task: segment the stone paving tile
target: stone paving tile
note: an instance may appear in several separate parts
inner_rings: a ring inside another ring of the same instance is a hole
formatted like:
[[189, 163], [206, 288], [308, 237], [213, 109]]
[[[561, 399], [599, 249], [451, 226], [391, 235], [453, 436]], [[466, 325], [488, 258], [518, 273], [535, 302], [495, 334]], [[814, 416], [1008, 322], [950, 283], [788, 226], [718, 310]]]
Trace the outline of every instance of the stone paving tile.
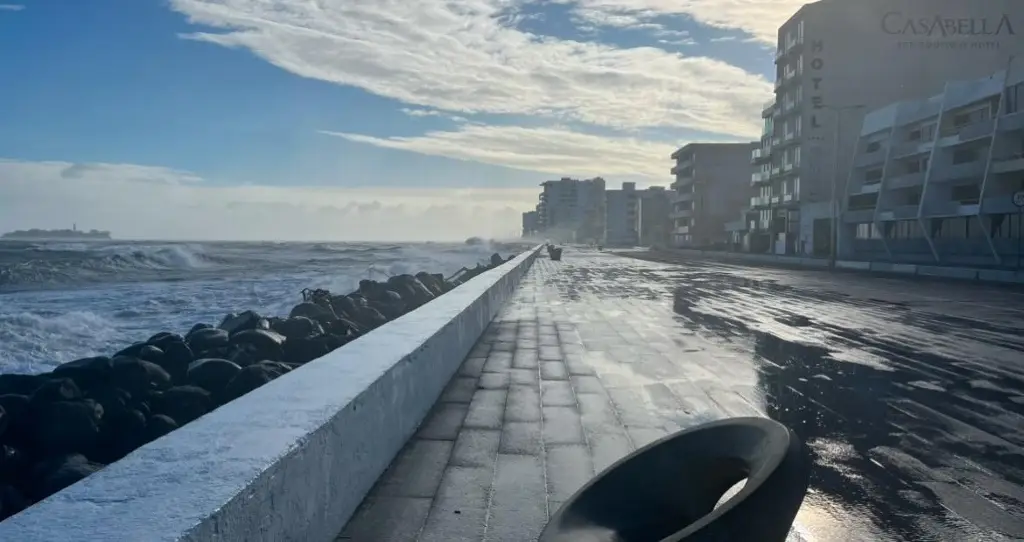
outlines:
[[[686, 410], [720, 406], [696, 382], [675, 363], [681, 352], [665, 305], [587, 291], [587, 284], [571, 284], [561, 280], [561, 264], [538, 258], [515, 294], [478, 342], [422, 426], [381, 479], [338, 540], [445, 542], [495, 541], [524, 542], [535, 539], [552, 513], [590, 478], [636, 448], [663, 436], [686, 421]], [[571, 304], [559, 302], [573, 286], [581, 297]]]

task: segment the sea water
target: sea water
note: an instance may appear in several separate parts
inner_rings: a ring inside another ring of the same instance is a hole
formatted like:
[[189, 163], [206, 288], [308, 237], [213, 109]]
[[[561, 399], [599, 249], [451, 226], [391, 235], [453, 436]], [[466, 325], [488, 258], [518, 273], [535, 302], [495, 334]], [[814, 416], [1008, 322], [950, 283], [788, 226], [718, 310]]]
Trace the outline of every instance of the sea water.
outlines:
[[301, 299], [302, 288], [325, 288], [339, 294], [355, 290], [360, 279], [386, 280], [389, 275], [425, 271], [449, 275], [463, 267], [487, 262], [494, 249], [487, 244], [255, 243], [85, 242], [77, 243], [0, 241], [0, 373], [47, 371], [58, 364], [83, 357], [111, 353], [160, 331], [187, 332], [196, 322], [218, 324], [227, 313], [251, 309], [268, 316], [285, 316]]

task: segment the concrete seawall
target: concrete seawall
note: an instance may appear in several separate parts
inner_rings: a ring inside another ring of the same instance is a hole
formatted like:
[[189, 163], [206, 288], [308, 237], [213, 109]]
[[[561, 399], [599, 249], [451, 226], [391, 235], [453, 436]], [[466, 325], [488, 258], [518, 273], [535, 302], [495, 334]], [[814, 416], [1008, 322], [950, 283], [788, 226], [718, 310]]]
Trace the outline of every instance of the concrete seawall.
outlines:
[[490, 321], [512, 294], [539, 251], [539, 246], [329, 354], [298, 369], [141, 448], [103, 470], [0, 523], [0, 539], [23, 542], [98, 541], [324, 541], [333, 540], [376, 481], [422, 421]]

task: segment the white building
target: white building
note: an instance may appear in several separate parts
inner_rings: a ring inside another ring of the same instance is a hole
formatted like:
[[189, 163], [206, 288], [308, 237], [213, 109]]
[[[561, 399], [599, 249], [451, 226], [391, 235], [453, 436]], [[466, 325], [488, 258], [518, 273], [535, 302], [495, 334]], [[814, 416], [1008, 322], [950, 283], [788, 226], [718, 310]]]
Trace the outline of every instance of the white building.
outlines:
[[609, 246], [631, 247], [639, 245], [639, 193], [636, 189], [636, 182], [624, 182], [620, 190], [606, 190], [606, 222], [604, 243]]
[[673, 245], [679, 247], [707, 247], [725, 244], [728, 240], [725, 224], [736, 219], [742, 209], [749, 204], [750, 183], [751, 175], [754, 170], [750, 163], [751, 152], [759, 143], [694, 143], [686, 145], [673, 153], [670, 157], [677, 162], [670, 172], [677, 178], [671, 187], [675, 192], [672, 198], [672, 208], [669, 216], [673, 223]]
[[1013, 192], [1024, 190], [1024, 58], [1018, 58], [990, 77], [947, 83], [942, 92], [923, 100], [898, 102], [871, 112], [865, 117], [849, 178], [839, 237], [839, 255], [858, 259], [965, 264], [1016, 264], [1021, 227], [1021, 210], [1012, 201]]
[[542, 190], [536, 210], [538, 214], [537, 221], [539, 232], [553, 241], [562, 242], [597, 243], [604, 239], [605, 219], [605, 181], [600, 177], [588, 180], [579, 180], [565, 177], [558, 180], [547, 181], [541, 184]]
[[823, 0], [803, 6], [779, 29], [776, 62], [775, 102], [765, 105], [765, 136], [762, 154], [751, 160], [760, 167], [755, 178], [760, 191], [756, 195], [757, 225], [766, 225], [770, 251], [827, 254], [831, 252], [830, 224], [836, 197], [844, 192], [842, 185], [865, 112], [894, 102], [925, 96], [941, 91], [946, 81], [981, 77], [1004, 68], [1010, 56], [1024, 51], [1024, 4], [1019, 0]]

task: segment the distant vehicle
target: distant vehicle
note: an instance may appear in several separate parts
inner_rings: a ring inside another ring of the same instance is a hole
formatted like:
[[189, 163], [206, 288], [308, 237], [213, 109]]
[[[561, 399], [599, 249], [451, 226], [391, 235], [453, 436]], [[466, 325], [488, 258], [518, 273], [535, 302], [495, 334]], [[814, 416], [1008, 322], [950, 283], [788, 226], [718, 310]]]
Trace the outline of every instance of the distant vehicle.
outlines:
[[0, 235], [0, 239], [9, 240], [111, 240], [111, 234], [109, 231], [91, 230], [89, 231], [77, 230], [77, 226], [73, 226], [73, 229], [64, 229], [46, 230], [40, 229], [18, 230], [6, 233]]

